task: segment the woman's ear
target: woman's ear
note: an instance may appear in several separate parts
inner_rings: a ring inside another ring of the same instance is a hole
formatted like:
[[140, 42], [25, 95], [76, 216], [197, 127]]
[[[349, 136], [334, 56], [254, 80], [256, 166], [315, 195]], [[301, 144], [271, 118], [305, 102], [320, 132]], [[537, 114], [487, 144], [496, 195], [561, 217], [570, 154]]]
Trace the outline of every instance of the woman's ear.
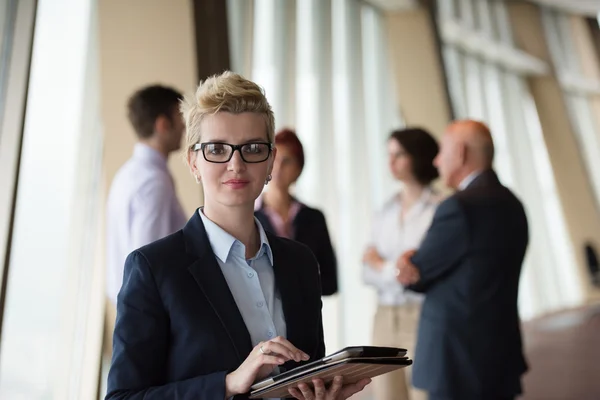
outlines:
[[196, 165], [196, 159], [197, 155], [196, 152], [194, 152], [188, 149], [186, 157], [186, 161], [191, 173], [194, 177], [196, 181], [196, 183], [200, 183], [201, 179], [200, 173]]

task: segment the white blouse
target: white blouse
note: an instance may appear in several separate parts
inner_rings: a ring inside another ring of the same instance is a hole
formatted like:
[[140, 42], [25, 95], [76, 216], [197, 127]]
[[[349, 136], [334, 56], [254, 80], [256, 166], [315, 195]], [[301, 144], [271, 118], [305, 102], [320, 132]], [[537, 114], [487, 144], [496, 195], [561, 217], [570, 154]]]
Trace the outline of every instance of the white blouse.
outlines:
[[369, 246], [374, 246], [381, 257], [386, 261], [381, 270], [376, 270], [365, 264], [363, 268], [363, 279], [364, 283], [375, 287], [377, 291], [380, 305], [400, 305], [412, 302], [419, 302], [423, 301], [423, 295], [406, 290], [396, 279], [396, 260], [405, 252], [419, 247], [432, 221], [436, 208], [442, 198], [427, 187], [423, 192], [420, 198], [401, 219], [401, 204], [400, 200], [402, 193], [396, 195], [384, 204], [383, 208], [374, 216]]

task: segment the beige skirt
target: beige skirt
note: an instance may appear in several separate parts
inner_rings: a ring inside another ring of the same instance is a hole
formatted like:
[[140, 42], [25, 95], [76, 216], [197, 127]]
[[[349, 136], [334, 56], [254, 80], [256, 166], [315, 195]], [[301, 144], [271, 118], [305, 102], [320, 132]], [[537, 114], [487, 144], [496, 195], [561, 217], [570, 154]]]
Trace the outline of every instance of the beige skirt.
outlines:
[[[373, 343], [377, 346], [383, 346], [407, 348], [409, 358], [414, 359], [414, 352], [419, 319], [422, 305], [413, 303], [399, 306], [378, 306], [375, 317], [373, 333]], [[375, 396], [375, 400], [426, 400], [428, 394], [411, 386], [411, 373], [412, 367], [408, 367], [374, 378], [372, 383]]]

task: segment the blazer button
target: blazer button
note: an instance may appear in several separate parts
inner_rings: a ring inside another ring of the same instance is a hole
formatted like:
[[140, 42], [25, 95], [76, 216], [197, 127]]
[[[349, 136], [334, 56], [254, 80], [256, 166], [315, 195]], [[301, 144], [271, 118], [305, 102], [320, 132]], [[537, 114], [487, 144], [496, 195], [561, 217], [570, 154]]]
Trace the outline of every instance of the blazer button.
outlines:
[[247, 274], [248, 278], [253, 278], [254, 277], [254, 273], [252, 272], [250, 272]]

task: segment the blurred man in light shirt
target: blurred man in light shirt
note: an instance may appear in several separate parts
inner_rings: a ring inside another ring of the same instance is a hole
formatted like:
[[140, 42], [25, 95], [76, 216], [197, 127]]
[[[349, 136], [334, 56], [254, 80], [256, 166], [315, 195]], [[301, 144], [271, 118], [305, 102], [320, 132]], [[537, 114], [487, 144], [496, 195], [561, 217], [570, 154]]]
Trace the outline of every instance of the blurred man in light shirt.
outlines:
[[167, 167], [168, 156], [179, 149], [185, 127], [178, 108], [182, 95], [172, 88], [155, 85], [143, 88], [134, 93], [128, 103], [128, 116], [138, 138], [132, 156], [120, 169], [115, 176], [111, 186], [107, 206], [107, 296], [115, 306], [118, 294], [122, 284], [124, 263], [128, 254], [136, 249], [166, 236], [182, 228], [187, 219], [177, 198], [173, 179]]

